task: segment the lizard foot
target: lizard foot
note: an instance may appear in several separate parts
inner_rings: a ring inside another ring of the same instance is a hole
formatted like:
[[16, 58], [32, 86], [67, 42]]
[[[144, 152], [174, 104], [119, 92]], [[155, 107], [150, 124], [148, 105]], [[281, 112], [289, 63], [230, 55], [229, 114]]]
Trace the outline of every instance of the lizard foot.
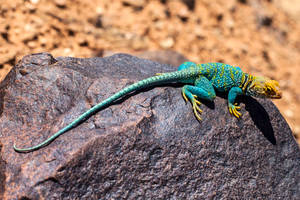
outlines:
[[192, 104], [193, 108], [194, 115], [196, 116], [197, 120], [201, 121], [202, 120], [200, 116], [200, 115], [202, 112], [202, 111], [199, 106], [200, 104], [201, 106], [201, 102], [196, 99], [197, 97], [197, 96], [190, 93], [186, 94], [185, 88], [183, 88], [182, 91], [182, 95], [185, 101], [188, 102], [190, 100]]
[[182, 95], [186, 103], [187, 101], [188, 103], [188, 99], [185, 93], [185, 92], [184, 88], [182, 91]]
[[229, 110], [230, 114], [234, 115], [235, 117], [239, 119], [240, 118], [242, 114], [239, 112], [237, 111], [241, 109], [239, 105], [238, 107], [236, 102], [234, 105], [230, 103], [229, 106]]
[[200, 114], [203, 112], [200, 108], [199, 105], [201, 105], [201, 102], [195, 99], [198, 97], [195, 95], [193, 95], [194, 98], [192, 100], [193, 110], [196, 117], [200, 122], [202, 120], [199, 114]]

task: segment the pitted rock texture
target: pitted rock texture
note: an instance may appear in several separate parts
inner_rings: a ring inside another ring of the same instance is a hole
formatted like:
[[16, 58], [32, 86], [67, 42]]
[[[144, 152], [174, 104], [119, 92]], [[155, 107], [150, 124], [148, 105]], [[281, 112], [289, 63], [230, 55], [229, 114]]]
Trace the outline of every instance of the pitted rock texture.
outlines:
[[274, 102], [285, 117], [300, 145], [300, 72], [299, 68], [300, 64], [300, 5], [299, 0], [179, 0], [84, 0], [77, 1], [65, 0], [20, 0], [6, 1], [2, 0], [0, 7], [0, 83], [14, 64], [24, 56], [36, 52], [49, 52], [55, 56], [68, 56], [84, 58], [93, 57], [101, 57], [109, 52], [120, 52], [138, 55], [145, 51], [156, 51], [167, 50], [178, 51], [184, 55], [190, 60], [198, 63], [221, 62], [242, 67], [245, 71], [258, 75], [264, 75], [279, 81], [284, 93], [282, 100]]
[[228, 113], [226, 95], [219, 94], [214, 103], [206, 102], [200, 107], [203, 109], [202, 122], [195, 120], [190, 103], [186, 104], [181, 96], [180, 84], [168, 84], [150, 88], [133, 93], [97, 113], [79, 126], [64, 134], [49, 145], [37, 151], [26, 154], [14, 152], [12, 146], [15, 142], [20, 147], [27, 147], [39, 143], [69, 123], [92, 106], [132, 83], [151, 76], [158, 72], [174, 71], [175, 67], [123, 54], [114, 55], [110, 57], [85, 59], [61, 57], [54, 58], [47, 53], [25, 56], [15, 67], [15, 73], [10, 75], [3, 93], [0, 123], [1, 135], [0, 175], [3, 177], [0, 186], [0, 197], [4, 199], [208, 199], [295, 199], [300, 196], [299, 185], [300, 151], [285, 120], [271, 101], [243, 97], [239, 99], [243, 115], [241, 121], [234, 118]]

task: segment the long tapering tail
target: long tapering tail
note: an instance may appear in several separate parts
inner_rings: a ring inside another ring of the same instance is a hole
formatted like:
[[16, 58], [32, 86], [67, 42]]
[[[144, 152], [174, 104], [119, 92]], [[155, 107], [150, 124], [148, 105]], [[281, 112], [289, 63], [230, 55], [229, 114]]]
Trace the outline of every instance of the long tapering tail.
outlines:
[[38, 149], [47, 145], [57, 138], [58, 137], [69, 130], [75, 127], [80, 123], [84, 121], [89, 117], [93, 115], [96, 112], [100, 110], [104, 107], [109, 105], [120, 98], [134, 91], [151, 86], [164, 83], [179, 82], [182, 80], [193, 77], [193, 76], [197, 76], [197, 73], [190, 70], [182, 70], [180, 71], [171, 72], [167, 73], [164, 73], [158, 76], [154, 76], [140, 81], [133, 84], [125, 88], [106, 99], [89, 109], [68, 125], [63, 128], [41, 143], [35, 146], [27, 148], [19, 148], [14, 145], [13, 147], [15, 151], [20, 152], [30, 152]]

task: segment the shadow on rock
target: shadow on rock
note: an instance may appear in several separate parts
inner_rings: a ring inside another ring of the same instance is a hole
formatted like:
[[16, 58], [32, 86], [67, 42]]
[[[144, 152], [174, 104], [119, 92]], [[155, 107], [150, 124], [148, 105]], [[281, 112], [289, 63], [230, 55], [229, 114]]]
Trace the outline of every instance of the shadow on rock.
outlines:
[[276, 145], [276, 139], [274, 135], [274, 131], [270, 121], [269, 115], [268, 114], [264, 107], [255, 99], [251, 97], [245, 96], [241, 97], [240, 96], [241, 101], [245, 103], [245, 108], [249, 113], [254, 123], [257, 127], [270, 142], [274, 145]]

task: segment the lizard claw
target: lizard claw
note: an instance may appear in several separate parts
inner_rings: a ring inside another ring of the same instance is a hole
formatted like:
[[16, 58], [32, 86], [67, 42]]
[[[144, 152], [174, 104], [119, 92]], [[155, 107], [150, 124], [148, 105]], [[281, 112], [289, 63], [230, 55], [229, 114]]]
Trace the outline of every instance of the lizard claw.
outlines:
[[230, 114], [234, 115], [235, 117], [239, 119], [240, 118], [242, 114], [239, 112], [237, 111], [241, 109], [239, 105], [238, 107], [236, 102], [234, 105], [230, 104], [229, 106], [229, 110]]
[[[197, 105], [201, 105], [201, 102], [196, 99], [198, 98], [197, 95], [191, 95], [195, 98], [192, 100], [194, 104], [194, 101]], [[202, 111], [201, 110], [201, 112], [202, 112]]]
[[199, 114], [201, 114], [203, 112], [200, 108], [199, 106], [201, 103], [201, 102], [195, 99], [192, 100], [193, 110], [195, 115], [198, 120], [201, 121], [202, 120]]
[[186, 103], [187, 101], [188, 103], [188, 99], [185, 93], [185, 92], [184, 88], [182, 91], [182, 95]]
[[240, 105], [239, 107], [237, 103], [234, 104], [234, 105], [237, 110], [240, 110], [241, 109]]

